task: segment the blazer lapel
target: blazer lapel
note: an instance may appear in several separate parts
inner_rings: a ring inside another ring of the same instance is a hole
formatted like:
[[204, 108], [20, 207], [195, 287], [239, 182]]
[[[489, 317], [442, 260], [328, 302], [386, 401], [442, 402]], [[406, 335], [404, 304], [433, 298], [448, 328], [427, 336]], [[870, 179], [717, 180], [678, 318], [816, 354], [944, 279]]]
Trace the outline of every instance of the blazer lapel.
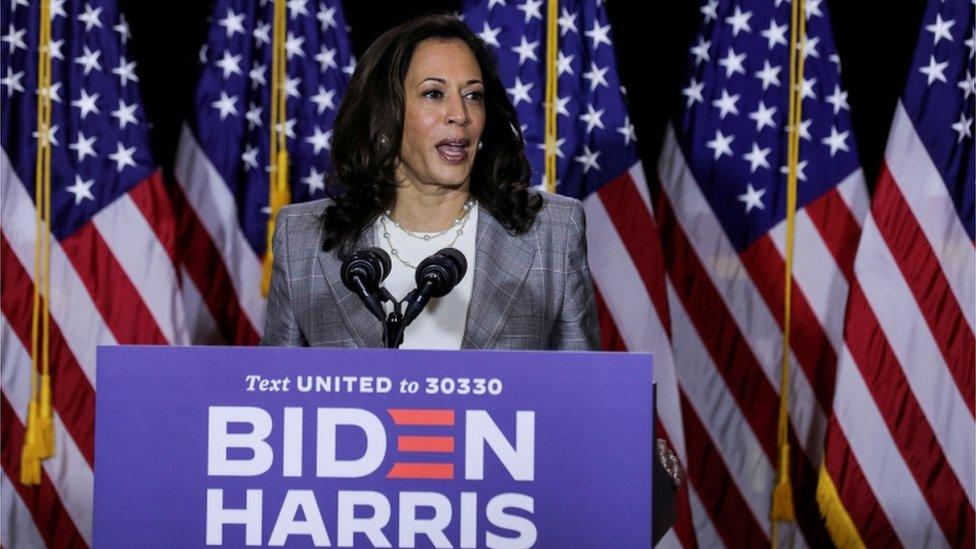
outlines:
[[529, 238], [513, 236], [492, 216], [483, 207], [479, 212], [476, 240], [476, 257], [472, 297], [469, 305], [462, 348], [479, 349], [490, 347], [497, 338], [516, 301], [533, 262], [536, 251]]
[[[341, 279], [341, 266], [342, 262], [335, 253], [324, 251], [320, 249], [318, 253], [318, 260], [329, 288], [333, 295], [338, 306], [339, 312], [358, 347], [377, 347], [382, 346], [383, 329], [381, 324], [366, 308], [357, 295], [348, 290], [344, 285]], [[368, 227], [357, 242], [356, 249], [375, 246], [373, 227]]]

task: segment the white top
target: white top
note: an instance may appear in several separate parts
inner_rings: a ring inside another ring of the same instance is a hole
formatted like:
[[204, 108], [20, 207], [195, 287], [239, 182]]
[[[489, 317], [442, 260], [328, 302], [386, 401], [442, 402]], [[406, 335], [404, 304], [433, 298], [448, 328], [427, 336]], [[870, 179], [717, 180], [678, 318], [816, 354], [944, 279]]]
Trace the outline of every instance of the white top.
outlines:
[[[404, 331], [404, 339], [401, 349], [460, 349], [463, 340], [468, 308], [472, 296], [476, 251], [476, 238], [479, 208], [476, 204], [471, 210], [459, 236], [454, 228], [440, 236], [434, 238], [435, 233], [412, 233], [421, 236], [431, 236], [430, 241], [410, 236], [387, 219], [385, 223], [389, 238], [384, 237], [383, 217], [374, 224], [375, 240], [379, 247], [390, 254], [392, 266], [391, 272], [383, 284], [396, 300], [402, 300], [411, 290], [416, 289], [415, 268], [409, 268], [392, 253], [392, 248], [396, 248], [400, 257], [415, 267], [427, 257], [446, 247], [452, 247], [460, 251], [467, 261], [467, 270], [459, 284], [442, 298], [432, 298], [422, 312]], [[392, 304], [386, 303], [387, 312], [392, 311]]]

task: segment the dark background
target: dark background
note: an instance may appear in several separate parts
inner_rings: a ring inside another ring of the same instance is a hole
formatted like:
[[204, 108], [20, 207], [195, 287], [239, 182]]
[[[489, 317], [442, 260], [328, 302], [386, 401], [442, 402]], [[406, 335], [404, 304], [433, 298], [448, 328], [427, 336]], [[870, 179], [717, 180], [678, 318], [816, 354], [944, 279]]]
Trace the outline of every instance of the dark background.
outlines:
[[[895, 104], [905, 82], [925, 6], [925, 0], [830, 0], [826, 2], [843, 71], [842, 80], [849, 94], [855, 136], [866, 178], [871, 185], [880, 165]], [[621, 79], [628, 91], [631, 118], [635, 126], [640, 151], [645, 167], [655, 166], [668, 115], [667, 108], [686, 84], [687, 52], [700, 24], [698, 0], [642, 1], [606, 0]], [[198, 51], [206, 37], [213, 1], [200, 0], [172, 0], [165, 2], [138, 0], [120, 0], [120, 7], [130, 25], [132, 36], [130, 46], [136, 62], [145, 108], [151, 122], [155, 158], [168, 173], [172, 165], [181, 121], [189, 117], [198, 68]], [[379, 34], [405, 20], [427, 12], [456, 11], [460, 2], [427, 0], [377, 1], [365, 0], [345, 0], [343, 6], [357, 58]]]

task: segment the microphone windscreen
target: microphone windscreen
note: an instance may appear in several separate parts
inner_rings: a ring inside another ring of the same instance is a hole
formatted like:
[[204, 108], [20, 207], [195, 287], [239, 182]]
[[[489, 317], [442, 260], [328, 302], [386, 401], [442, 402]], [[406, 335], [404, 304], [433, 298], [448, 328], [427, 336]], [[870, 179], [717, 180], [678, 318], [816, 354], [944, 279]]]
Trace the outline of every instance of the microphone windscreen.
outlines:
[[466, 273], [467, 265], [466, 259], [462, 252], [454, 248], [447, 247], [442, 249], [437, 252], [438, 255], [442, 255], [453, 261], [457, 266], [458, 272], [457, 281], [461, 281]]

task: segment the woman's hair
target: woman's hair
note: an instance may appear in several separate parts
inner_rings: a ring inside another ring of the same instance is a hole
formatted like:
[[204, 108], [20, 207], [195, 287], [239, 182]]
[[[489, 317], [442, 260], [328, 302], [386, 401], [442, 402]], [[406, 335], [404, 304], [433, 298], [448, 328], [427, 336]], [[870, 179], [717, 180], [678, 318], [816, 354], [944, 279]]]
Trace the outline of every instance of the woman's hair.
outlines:
[[516, 112], [509, 100], [498, 75], [495, 60], [485, 43], [457, 18], [449, 15], [432, 15], [411, 20], [385, 33], [370, 46], [358, 64], [335, 120], [331, 153], [334, 171], [330, 179], [330, 192], [335, 201], [324, 211], [322, 247], [327, 251], [336, 249], [341, 257], [348, 255], [363, 232], [386, 210], [392, 207], [395, 201], [396, 171], [403, 130], [405, 111], [404, 81], [416, 46], [426, 39], [460, 39], [473, 52], [484, 78], [486, 124], [481, 137], [483, 148], [477, 152], [471, 175], [470, 192], [480, 205], [513, 234], [522, 234], [530, 228], [542, 204], [542, 196], [529, 190], [531, 170], [524, 152], [524, 142]]

